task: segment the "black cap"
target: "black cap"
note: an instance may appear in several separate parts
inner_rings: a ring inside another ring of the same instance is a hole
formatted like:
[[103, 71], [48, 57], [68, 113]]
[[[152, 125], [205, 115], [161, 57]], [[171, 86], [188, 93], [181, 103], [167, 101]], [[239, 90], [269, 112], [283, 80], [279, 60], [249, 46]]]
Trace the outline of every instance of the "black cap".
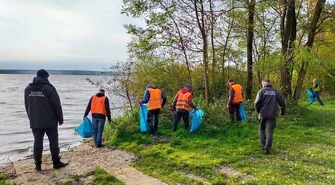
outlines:
[[49, 73], [45, 70], [43, 69], [41, 69], [37, 71], [37, 77], [40, 77], [45, 78], [49, 77]]
[[192, 89], [192, 88], [191, 84], [185, 84], [184, 88], [185, 87], [191, 89]]

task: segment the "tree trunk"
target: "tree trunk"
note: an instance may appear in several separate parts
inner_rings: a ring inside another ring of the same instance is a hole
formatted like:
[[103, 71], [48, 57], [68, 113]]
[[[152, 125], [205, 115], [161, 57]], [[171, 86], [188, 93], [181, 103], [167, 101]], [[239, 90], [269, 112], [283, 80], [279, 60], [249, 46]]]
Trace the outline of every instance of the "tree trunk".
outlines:
[[[310, 28], [309, 27], [308, 38], [306, 45], [304, 46], [307, 47], [308, 52], [309, 51], [312, 49], [315, 38], [319, 20], [323, 11], [326, 0], [318, 0], [316, 4], [313, 17]], [[299, 100], [302, 89], [302, 87], [304, 80], [306, 73], [307, 75], [308, 64], [309, 66], [309, 61], [303, 61], [302, 65], [300, 69], [299, 74], [297, 81], [297, 85], [295, 89], [293, 98], [297, 103]]]
[[[225, 42], [223, 47], [222, 60], [222, 79], [223, 79], [227, 78], [225, 76], [225, 62], [226, 52], [228, 48], [227, 49], [228, 45], [228, 42], [230, 38], [231, 34], [233, 28], [234, 20], [233, 18], [230, 18], [226, 37], [225, 40]], [[234, 0], [231, 1], [232, 9], [236, 8], [235, 7], [234, 4]], [[229, 78], [229, 74], [227, 73], [228, 74], [228, 78]], [[225, 85], [224, 83], [223, 85]]]
[[212, 72], [211, 83], [211, 87], [213, 94], [212, 92], [212, 96], [215, 96], [215, 92], [213, 88], [214, 84], [216, 66], [216, 58], [215, 54], [214, 37], [214, 27], [215, 21], [213, 9], [213, 4], [212, 0], [209, 1], [210, 5], [211, 19], [211, 34], [210, 32], [211, 38], [212, 55]]
[[253, 43], [253, 38], [254, 20], [255, 1], [256, 0], [247, 0], [248, 14], [248, 22], [247, 41], [247, 82], [246, 95], [246, 99], [252, 99], [252, 93], [253, 75], [253, 59], [252, 55]]
[[281, 91], [284, 97], [287, 98], [292, 96], [291, 85], [292, 75], [292, 71], [294, 64], [293, 56], [294, 52], [294, 42], [296, 39], [296, 30], [297, 22], [296, 24], [295, 5], [295, 0], [283, 0], [284, 7], [284, 11], [282, 16], [281, 17], [281, 24], [280, 29], [281, 27], [282, 48], [281, 53], [282, 51], [282, 56], [281, 77], [280, 79]]
[[198, 14], [199, 12], [197, 4], [198, 3], [197, 0], [194, 0], [194, 5], [196, 16], [197, 23], [200, 31], [201, 33], [203, 44], [203, 59], [204, 71], [204, 75], [205, 97], [205, 101], [208, 106], [209, 102], [209, 97], [208, 78], [208, 44], [206, 32], [205, 27], [205, 22], [204, 17], [205, 13], [203, 4], [203, 0], [200, 0], [200, 11], [201, 19], [200, 19]]

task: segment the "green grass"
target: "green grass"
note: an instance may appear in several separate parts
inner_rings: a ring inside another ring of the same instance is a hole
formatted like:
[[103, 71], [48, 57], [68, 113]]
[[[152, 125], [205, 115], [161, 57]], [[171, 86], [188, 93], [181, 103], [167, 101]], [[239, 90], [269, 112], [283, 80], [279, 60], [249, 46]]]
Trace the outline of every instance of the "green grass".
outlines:
[[80, 175], [76, 175], [72, 177], [71, 177], [61, 181], [62, 182], [56, 182], [57, 185], [69, 185], [76, 184], [76, 182], [79, 182], [81, 177]]
[[[205, 108], [207, 116], [199, 131], [191, 134], [183, 128], [183, 122], [179, 123], [177, 132], [171, 132], [173, 118], [171, 114], [162, 114], [159, 129], [159, 139], [153, 139], [147, 134], [138, 133], [138, 126], [137, 113], [127, 118], [120, 118], [113, 127], [114, 130], [106, 129], [105, 135], [110, 137], [109, 143], [118, 147], [135, 153], [139, 158], [133, 166], [149, 175], [160, 179], [170, 184], [260, 184], [335, 184], [335, 101], [327, 101], [325, 106], [301, 104], [299, 107], [291, 104], [288, 105], [287, 117], [278, 119], [274, 135], [274, 140], [271, 155], [265, 156], [261, 150], [258, 138], [258, 123], [252, 110], [252, 105], [244, 105], [248, 111], [249, 120], [240, 124], [233, 124], [227, 121], [224, 109], [216, 108], [220, 119], [215, 119], [215, 109]], [[239, 173], [228, 175], [219, 170], [224, 166]]]
[[125, 185], [125, 184], [112, 175], [106, 172], [101, 168], [96, 168], [94, 172], [94, 178], [92, 184], [97, 185]]
[[0, 173], [0, 185], [14, 185], [16, 184], [12, 182], [8, 182], [7, 179], [6, 175]]

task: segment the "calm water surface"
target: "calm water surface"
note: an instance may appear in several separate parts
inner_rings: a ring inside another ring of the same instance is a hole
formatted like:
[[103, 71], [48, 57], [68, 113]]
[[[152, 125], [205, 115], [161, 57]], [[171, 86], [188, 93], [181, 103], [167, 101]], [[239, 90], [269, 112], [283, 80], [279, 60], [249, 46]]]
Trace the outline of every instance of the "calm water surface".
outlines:
[[[0, 74], [0, 165], [6, 163], [9, 159], [13, 161], [32, 155], [33, 140], [33, 136], [29, 125], [29, 121], [26, 114], [24, 104], [24, 90], [28, 83], [31, 83], [33, 78], [36, 75], [21, 75], [13, 74], [9, 75], [5, 74]], [[64, 124], [59, 127], [59, 145], [62, 151], [74, 146], [79, 145], [83, 139], [74, 133], [74, 129], [82, 122], [83, 115], [90, 97], [98, 91], [97, 87], [87, 82], [86, 77], [96, 81], [104, 78], [101, 76], [91, 76], [59, 75], [50, 75], [49, 79], [50, 83], [54, 85], [57, 90], [61, 100], [64, 118]], [[115, 106], [120, 107], [120, 98], [110, 97], [109, 95], [109, 99]], [[46, 135], [44, 141], [44, 153], [49, 153], [49, 144]], [[112, 117], [119, 113], [112, 111]]]

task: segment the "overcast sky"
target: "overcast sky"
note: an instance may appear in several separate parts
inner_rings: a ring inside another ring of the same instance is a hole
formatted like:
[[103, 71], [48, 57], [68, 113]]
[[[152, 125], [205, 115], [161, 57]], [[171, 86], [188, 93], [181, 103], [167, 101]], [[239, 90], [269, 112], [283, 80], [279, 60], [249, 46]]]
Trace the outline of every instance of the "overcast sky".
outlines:
[[123, 61], [127, 59], [127, 44], [130, 40], [130, 36], [126, 32], [123, 25], [128, 23], [139, 24], [139, 21], [121, 14], [122, 0], [0, 0], [0, 69], [34, 69], [38, 68], [57, 69], [101, 70], [118, 61]]

